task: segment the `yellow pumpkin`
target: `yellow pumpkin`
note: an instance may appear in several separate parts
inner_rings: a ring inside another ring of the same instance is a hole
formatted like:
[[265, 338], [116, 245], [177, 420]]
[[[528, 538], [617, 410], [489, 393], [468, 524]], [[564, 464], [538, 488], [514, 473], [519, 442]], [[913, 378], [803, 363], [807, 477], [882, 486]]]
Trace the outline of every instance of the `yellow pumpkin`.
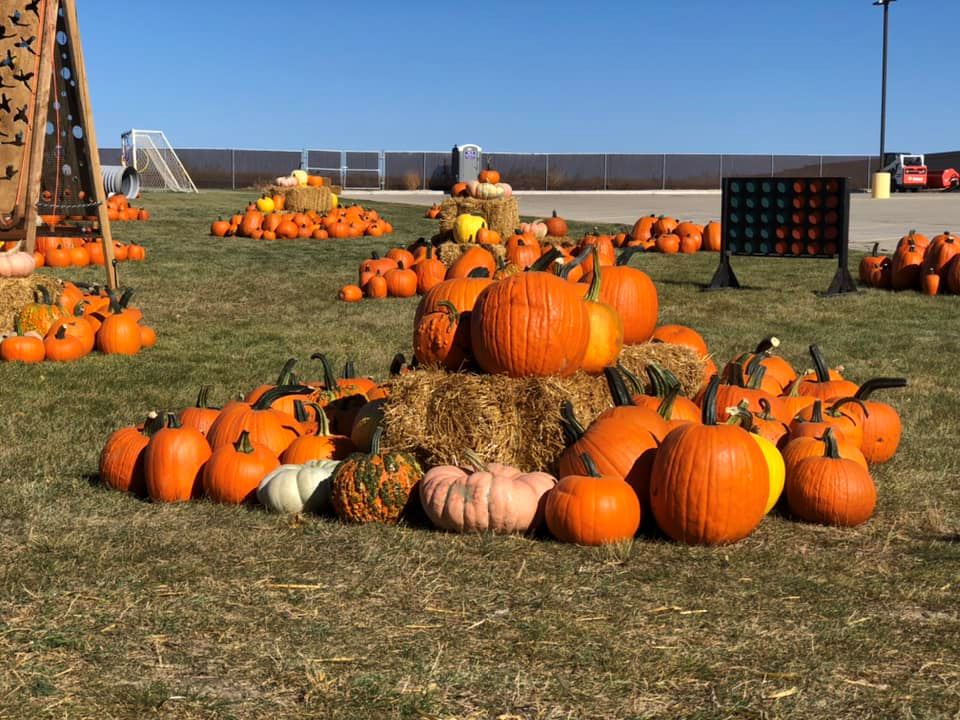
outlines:
[[485, 218], [478, 216], [467, 214], [461, 214], [456, 217], [454, 229], [454, 237], [458, 243], [466, 243], [475, 242], [476, 233], [481, 229], [487, 227]]
[[306, 186], [308, 181], [308, 176], [306, 172], [302, 170], [295, 170], [291, 172], [291, 176], [295, 178], [299, 186]]
[[257, 208], [260, 212], [265, 214], [272, 213], [275, 208], [275, 204], [272, 198], [265, 195], [257, 200], [256, 203]]
[[331, 208], [335, 210], [338, 206], [338, 197], [335, 193], [331, 193]]
[[767, 463], [769, 483], [769, 491], [767, 503], [764, 513], [769, 513], [779, 499], [784, 487], [785, 479], [785, 466], [783, 458], [777, 447], [767, 439], [754, 433], [749, 433], [760, 448]]

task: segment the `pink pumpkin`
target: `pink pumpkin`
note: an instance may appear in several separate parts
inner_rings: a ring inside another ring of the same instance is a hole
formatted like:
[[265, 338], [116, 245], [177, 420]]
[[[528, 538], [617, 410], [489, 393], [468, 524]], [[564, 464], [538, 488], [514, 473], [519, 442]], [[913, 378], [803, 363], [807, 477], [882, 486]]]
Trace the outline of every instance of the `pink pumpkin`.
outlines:
[[497, 186], [503, 189], [503, 197], [506, 198], [510, 197], [512, 194], [512, 186], [509, 184], [500, 182], [502, 183], [497, 183]]
[[543, 472], [526, 473], [516, 468], [495, 463], [485, 465], [470, 452], [466, 457], [474, 468], [470, 471], [453, 466], [438, 466], [428, 471], [420, 483], [420, 497], [423, 508], [434, 525], [447, 531], [469, 533], [489, 531], [502, 534], [525, 533], [539, 526], [543, 520], [543, 496], [555, 486], [556, 478]]
[[11, 251], [0, 252], [0, 277], [21, 278], [30, 276], [33, 272], [35, 268], [36, 262], [32, 254], [16, 250]]

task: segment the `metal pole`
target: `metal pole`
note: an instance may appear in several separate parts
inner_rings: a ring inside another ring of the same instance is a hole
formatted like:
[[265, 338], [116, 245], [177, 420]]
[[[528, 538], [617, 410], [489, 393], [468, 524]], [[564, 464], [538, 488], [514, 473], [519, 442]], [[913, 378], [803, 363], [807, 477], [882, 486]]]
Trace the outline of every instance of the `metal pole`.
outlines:
[[882, 78], [881, 101], [880, 136], [880, 149], [881, 167], [883, 164], [883, 159], [885, 151], [886, 102], [887, 74], [888, 40], [888, 18], [889, 4], [895, 0], [875, 0], [874, 5], [883, 5], [883, 36], [882, 59]]

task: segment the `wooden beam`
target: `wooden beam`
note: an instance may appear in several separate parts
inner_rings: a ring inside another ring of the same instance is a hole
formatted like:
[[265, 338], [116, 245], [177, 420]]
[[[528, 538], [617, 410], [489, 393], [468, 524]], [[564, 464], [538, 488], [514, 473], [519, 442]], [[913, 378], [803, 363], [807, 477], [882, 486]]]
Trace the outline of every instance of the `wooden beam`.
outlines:
[[58, 0], [43, 0], [43, 18], [38, 79], [32, 123], [28, 130], [30, 145], [27, 158], [28, 180], [26, 189], [24, 215], [25, 249], [32, 253], [36, 246], [38, 211], [37, 205], [40, 198], [40, 187], [43, 168], [43, 155], [46, 142], [46, 127], [49, 119], [51, 82], [54, 65], [54, 53], [57, 45], [56, 35]]
[[85, 65], [76, 10], [76, 0], [59, 0], [63, 9], [65, 25], [73, 60], [73, 69], [76, 79], [82, 126], [85, 132], [88, 165], [92, 178], [93, 188], [91, 188], [97, 202], [97, 211], [104, 248], [105, 267], [107, 276], [107, 284], [110, 289], [117, 289], [117, 278], [114, 263], [114, 254], [111, 228], [106, 206], [106, 201], [93, 116], [90, 102]]

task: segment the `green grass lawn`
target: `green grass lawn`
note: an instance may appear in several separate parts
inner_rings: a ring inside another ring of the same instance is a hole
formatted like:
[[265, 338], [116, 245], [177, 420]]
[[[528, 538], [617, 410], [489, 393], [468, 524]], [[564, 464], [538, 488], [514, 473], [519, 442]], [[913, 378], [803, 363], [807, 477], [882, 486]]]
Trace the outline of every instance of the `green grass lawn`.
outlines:
[[[144, 243], [148, 262], [120, 266], [121, 283], [137, 288], [136, 301], [160, 336], [156, 347], [133, 358], [91, 356], [74, 365], [0, 366], [0, 701], [0, 718], [293, 718], [644, 718], [951, 718], [960, 710], [960, 451], [960, 391], [956, 378], [959, 298], [868, 291], [828, 300], [816, 297], [833, 275], [829, 262], [735, 261], [744, 290], [702, 294], [718, 256], [642, 256], [632, 261], [651, 275], [661, 292], [661, 321], [688, 324], [700, 330], [720, 360], [772, 333], [782, 337], [784, 354], [799, 367], [807, 367], [806, 346], [815, 341], [858, 382], [879, 375], [907, 375], [911, 386], [888, 397], [903, 415], [905, 431], [898, 457], [874, 473], [880, 497], [875, 519], [855, 530], [825, 529], [770, 516], [755, 534], [735, 546], [707, 550], [645, 540], [611, 548], [586, 549], [525, 538], [449, 535], [416, 528], [351, 527], [317, 517], [301, 521], [203, 502], [163, 507], [105, 490], [96, 481], [98, 454], [109, 432], [154, 411], [192, 404], [200, 384], [210, 384], [217, 402], [273, 378], [285, 358], [325, 350], [339, 365], [353, 357], [361, 371], [382, 377], [393, 354], [408, 351], [416, 299], [342, 304], [334, 298], [365, 255], [434, 231], [420, 208], [375, 205], [398, 229], [392, 239], [269, 243], [207, 237], [210, 220], [244, 205], [250, 193], [209, 192], [196, 197], [148, 195], [151, 222], [116, 225], [116, 236]], [[58, 272], [65, 277], [99, 281], [102, 269]]]

